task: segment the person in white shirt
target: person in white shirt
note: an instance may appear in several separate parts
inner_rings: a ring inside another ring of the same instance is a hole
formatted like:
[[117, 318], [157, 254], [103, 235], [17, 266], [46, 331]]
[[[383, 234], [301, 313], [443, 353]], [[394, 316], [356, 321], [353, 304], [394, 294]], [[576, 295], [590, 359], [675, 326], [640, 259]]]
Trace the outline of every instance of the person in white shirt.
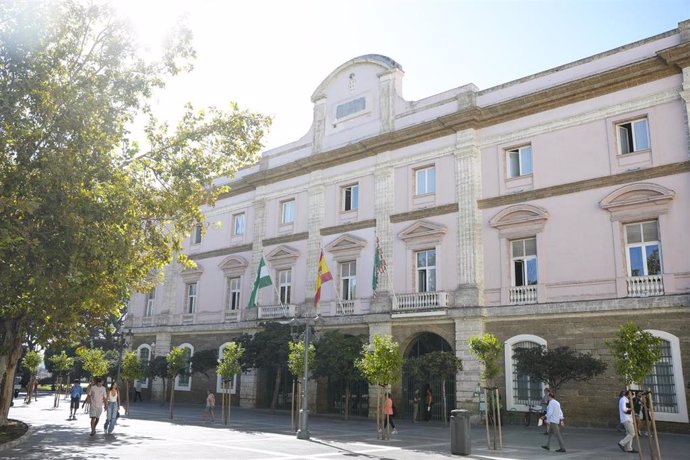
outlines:
[[553, 393], [549, 391], [548, 398], [547, 414], [543, 417], [548, 424], [548, 437], [547, 444], [541, 447], [547, 450], [550, 450], [550, 444], [552, 436], [555, 434], [558, 440], [560, 448], [556, 452], [566, 453], [566, 451], [561, 433], [560, 432], [560, 427], [563, 426], [564, 415], [559, 402], [555, 398]]
[[618, 444], [619, 448], [623, 451], [633, 453], [638, 452], [633, 449], [633, 441], [635, 437], [635, 432], [633, 424], [632, 397], [632, 391], [626, 390], [622, 397], [619, 400], [619, 413], [620, 421], [623, 425], [625, 427], [626, 435]]

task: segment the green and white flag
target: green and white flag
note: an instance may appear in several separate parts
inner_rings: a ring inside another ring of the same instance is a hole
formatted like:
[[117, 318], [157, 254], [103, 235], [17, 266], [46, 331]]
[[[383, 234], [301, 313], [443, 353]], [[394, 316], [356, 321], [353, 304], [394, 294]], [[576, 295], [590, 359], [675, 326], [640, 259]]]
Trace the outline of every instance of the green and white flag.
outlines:
[[251, 309], [255, 307], [259, 289], [269, 286], [272, 284], [268, 269], [266, 265], [263, 256], [260, 260], [255, 281], [248, 305], [247, 309]]

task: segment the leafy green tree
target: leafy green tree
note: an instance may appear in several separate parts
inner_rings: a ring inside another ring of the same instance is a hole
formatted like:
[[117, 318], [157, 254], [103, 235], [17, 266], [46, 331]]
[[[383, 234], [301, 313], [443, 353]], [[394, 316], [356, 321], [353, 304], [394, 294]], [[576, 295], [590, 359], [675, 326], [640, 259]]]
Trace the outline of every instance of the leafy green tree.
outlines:
[[[168, 368], [166, 356], [156, 356], [148, 362], [148, 366], [145, 370], [146, 376], [152, 379], [161, 378], [163, 382], [163, 395], [167, 394], [168, 376]], [[165, 396], [164, 396], [161, 401], [160, 405], [163, 406], [165, 402]]]
[[126, 400], [125, 408], [126, 414], [129, 414], [129, 387], [134, 381], [144, 378], [145, 372], [143, 363], [139, 359], [136, 352], [130, 351], [123, 356], [121, 375], [124, 381]]
[[98, 348], [89, 349], [82, 347], [77, 350], [77, 354], [82, 362], [82, 368], [92, 376], [93, 378], [106, 376], [109, 370], [110, 363], [106, 357], [106, 353], [102, 349]]
[[289, 348], [289, 343], [291, 342], [290, 325], [282, 324], [275, 322], [267, 322], [262, 325], [263, 329], [257, 332], [252, 336], [246, 334], [240, 337], [239, 341], [245, 350], [241, 363], [244, 371], [251, 368], [264, 369], [271, 368], [275, 370], [276, 374], [271, 404], [272, 411], [275, 410], [277, 403], [283, 371], [287, 367]]
[[[289, 342], [288, 367], [290, 372], [299, 382], [297, 389], [297, 395], [301, 395], [302, 391], [302, 386], [308, 384], [304, 379], [305, 348], [303, 341], [299, 341], [295, 342]], [[313, 369], [313, 364], [316, 352], [314, 344], [310, 342], [308, 357], [309, 365], [308, 369]], [[291, 405], [291, 420], [294, 413], [293, 408], [295, 408], [295, 391], [294, 378], [291, 395], [292, 400]], [[298, 396], [298, 403], [296, 407], [297, 414], [300, 410], [302, 401]]]
[[[13, 380], [23, 341], [30, 339], [43, 346], [56, 338], [68, 339], [86, 336], [88, 330], [99, 325], [107, 315], [118, 315], [131, 288], [147, 290], [149, 273], [171, 262], [181, 248], [181, 242], [195, 223], [202, 222], [201, 204], [213, 205], [218, 196], [228, 190], [227, 186], [216, 186], [215, 177], [232, 177], [237, 169], [256, 161], [262, 137], [271, 120], [229, 104], [229, 109], [196, 110], [188, 104], [180, 121], [172, 128], [157, 121], [149, 108], [153, 95], [171, 76], [189, 69], [194, 55], [188, 31], [182, 28], [172, 33], [170, 44], [160, 61], [142, 59], [129, 28], [108, 5], [69, 0], [43, 1], [10, 0], [0, 3], [0, 101], [0, 293], [0, 426], [6, 425]], [[140, 118], [148, 118], [143, 146], [131, 139], [129, 124]], [[191, 264], [182, 254], [179, 262]]]
[[352, 383], [362, 379], [362, 375], [356, 367], [355, 362], [359, 357], [364, 340], [362, 336], [345, 335], [337, 331], [330, 331], [323, 334], [317, 344], [313, 370], [313, 375], [318, 378], [327, 378], [331, 384], [341, 382], [345, 383], [345, 409], [344, 416], [347, 421], [349, 417], [349, 412]]
[[54, 399], [54, 407], [58, 407], [64, 378], [66, 373], [74, 367], [75, 359], [68, 356], [64, 350], [60, 355], [53, 355], [50, 359], [53, 365], [54, 372], [57, 376], [55, 396]]
[[541, 346], [529, 348], [517, 348], [513, 355], [518, 373], [529, 376], [532, 380], [546, 383], [554, 392], [558, 392], [562, 385], [570, 381], [581, 382], [587, 381], [603, 373], [607, 366], [601, 359], [595, 357], [590, 353], [577, 353], [568, 347], [559, 347], [551, 349]]
[[205, 376], [208, 382], [212, 376], [210, 372], [215, 370], [217, 366], [219, 357], [216, 350], [202, 350], [194, 353], [190, 360], [191, 364], [191, 373], [199, 373]]
[[241, 366], [240, 362], [245, 350], [238, 342], [229, 342], [224, 349], [222, 358], [217, 361], [217, 367], [216, 371], [222, 382], [222, 404], [221, 406], [223, 421], [226, 426], [230, 415], [230, 409], [231, 405], [230, 394], [230, 383], [235, 375], [241, 373]]
[[34, 382], [36, 381], [38, 370], [42, 359], [38, 352], [34, 350], [28, 350], [22, 360], [22, 366], [28, 370], [31, 375], [29, 385], [27, 389], [27, 396], [26, 400], [27, 404], [31, 404], [31, 399], [33, 395], [34, 386]]
[[454, 353], [446, 351], [435, 351], [423, 355], [423, 357], [429, 377], [433, 375], [440, 377], [441, 381], [443, 408], [443, 416], [444, 424], [446, 424], [448, 411], [447, 405], [446, 388], [446, 382], [457, 374], [457, 372], [463, 369], [462, 363], [460, 359], [456, 357]]
[[393, 341], [392, 337], [388, 335], [374, 335], [372, 344], [363, 344], [361, 351], [361, 355], [359, 359], [355, 361], [355, 366], [368, 382], [373, 385], [377, 385], [377, 402], [376, 406], [377, 418], [377, 429], [382, 431], [381, 416], [381, 404], [380, 389], [382, 386], [386, 392], [388, 390], [388, 386], [398, 381], [401, 377], [402, 361], [402, 357], [399, 351], [399, 344]]
[[[482, 377], [486, 386], [491, 386], [500, 371], [499, 363], [503, 350], [503, 344], [498, 341], [497, 337], [490, 333], [486, 333], [482, 336], [473, 336], [468, 339], [469, 350], [474, 354], [483, 366]], [[485, 426], [486, 430], [488, 448], [492, 447], [490, 439], [489, 419], [492, 420], [493, 433], [493, 449], [497, 449], [497, 441], [502, 448], [502, 434], [500, 424], [500, 401], [498, 387], [492, 387], [489, 397], [487, 397], [486, 388], [484, 392], [486, 420]]]
[[[166, 355], [167, 367], [167, 376], [170, 382], [172, 383], [177, 376], [185, 375], [189, 365], [189, 358], [190, 360], [188, 349], [185, 348], [175, 347]], [[170, 400], [169, 418], [173, 420], [174, 396], [174, 389], [175, 385], [171, 383], [170, 388]]]

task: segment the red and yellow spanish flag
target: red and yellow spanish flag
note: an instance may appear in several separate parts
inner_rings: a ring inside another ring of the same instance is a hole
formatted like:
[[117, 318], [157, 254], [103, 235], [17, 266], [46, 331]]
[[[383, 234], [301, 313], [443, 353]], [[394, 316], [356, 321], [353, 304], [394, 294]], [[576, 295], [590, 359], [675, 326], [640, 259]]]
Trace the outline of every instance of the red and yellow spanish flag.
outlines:
[[324, 257], [323, 250], [321, 250], [317, 274], [316, 283], [316, 287], [314, 300], [315, 306], [317, 306], [320, 298], [321, 290], [321, 285], [326, 282], [332, 280], [332, 275], [327, 265], [326, 261]]

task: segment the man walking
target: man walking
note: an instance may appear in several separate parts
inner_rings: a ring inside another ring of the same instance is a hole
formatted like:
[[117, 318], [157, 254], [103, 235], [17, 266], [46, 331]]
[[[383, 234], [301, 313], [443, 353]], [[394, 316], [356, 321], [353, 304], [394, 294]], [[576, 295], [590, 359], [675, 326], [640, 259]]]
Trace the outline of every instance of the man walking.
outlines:
[[135, 393], [133, 402], [137, 402], [137, 398], [141, 403], [143, 401], [141, 392], [142, 386], [141, 381], [137, 379], [137, 380], [134, 381], [134, 389]]
[[563, 426], [564, 415], [561, 409], [560, 403], [555, 398], [553, 393], [549, 391], [548, 398], [547, 414], [543, 417], [548, 425], [548, 434], [547, 445], [542, 446], [543, 449], [550, 450], [550, 444], [553, 433], [555, 434], [558, 440], [560, 448], [556, 452], [566, 453], [566, 451], [560, 431], [560, 427]]
[[618, 442], [618, 446], [622, 451], [630, 453], [637, 453], [637, 451], [633, 449], [633, 441], [635, 437], [635, 432], [633, 424], [632, 395], [632, 391], [626, 390], [622, 397], [619, 400], [619, 413], [620, 421], [623, 425], [627, 434], [622, 440]]
[[76, 420], [76, 413], [79, 408], [81, 398], [83, 393], [82, 388], [78, 379], [73, 380], [73, 386], [71, 387], [70, 394], [71, 399], [69, 420]]
[[94, 436], [96, 432], [96, 427], [100, 417], [107, 403], [106, 396], [106, 390], [103, 386], [102, 378], [96, 378], [95, 383], [91, 388], [89, 392], [90, 407], [89, 412], [91, 419], [91, 431], [90, 435]]

